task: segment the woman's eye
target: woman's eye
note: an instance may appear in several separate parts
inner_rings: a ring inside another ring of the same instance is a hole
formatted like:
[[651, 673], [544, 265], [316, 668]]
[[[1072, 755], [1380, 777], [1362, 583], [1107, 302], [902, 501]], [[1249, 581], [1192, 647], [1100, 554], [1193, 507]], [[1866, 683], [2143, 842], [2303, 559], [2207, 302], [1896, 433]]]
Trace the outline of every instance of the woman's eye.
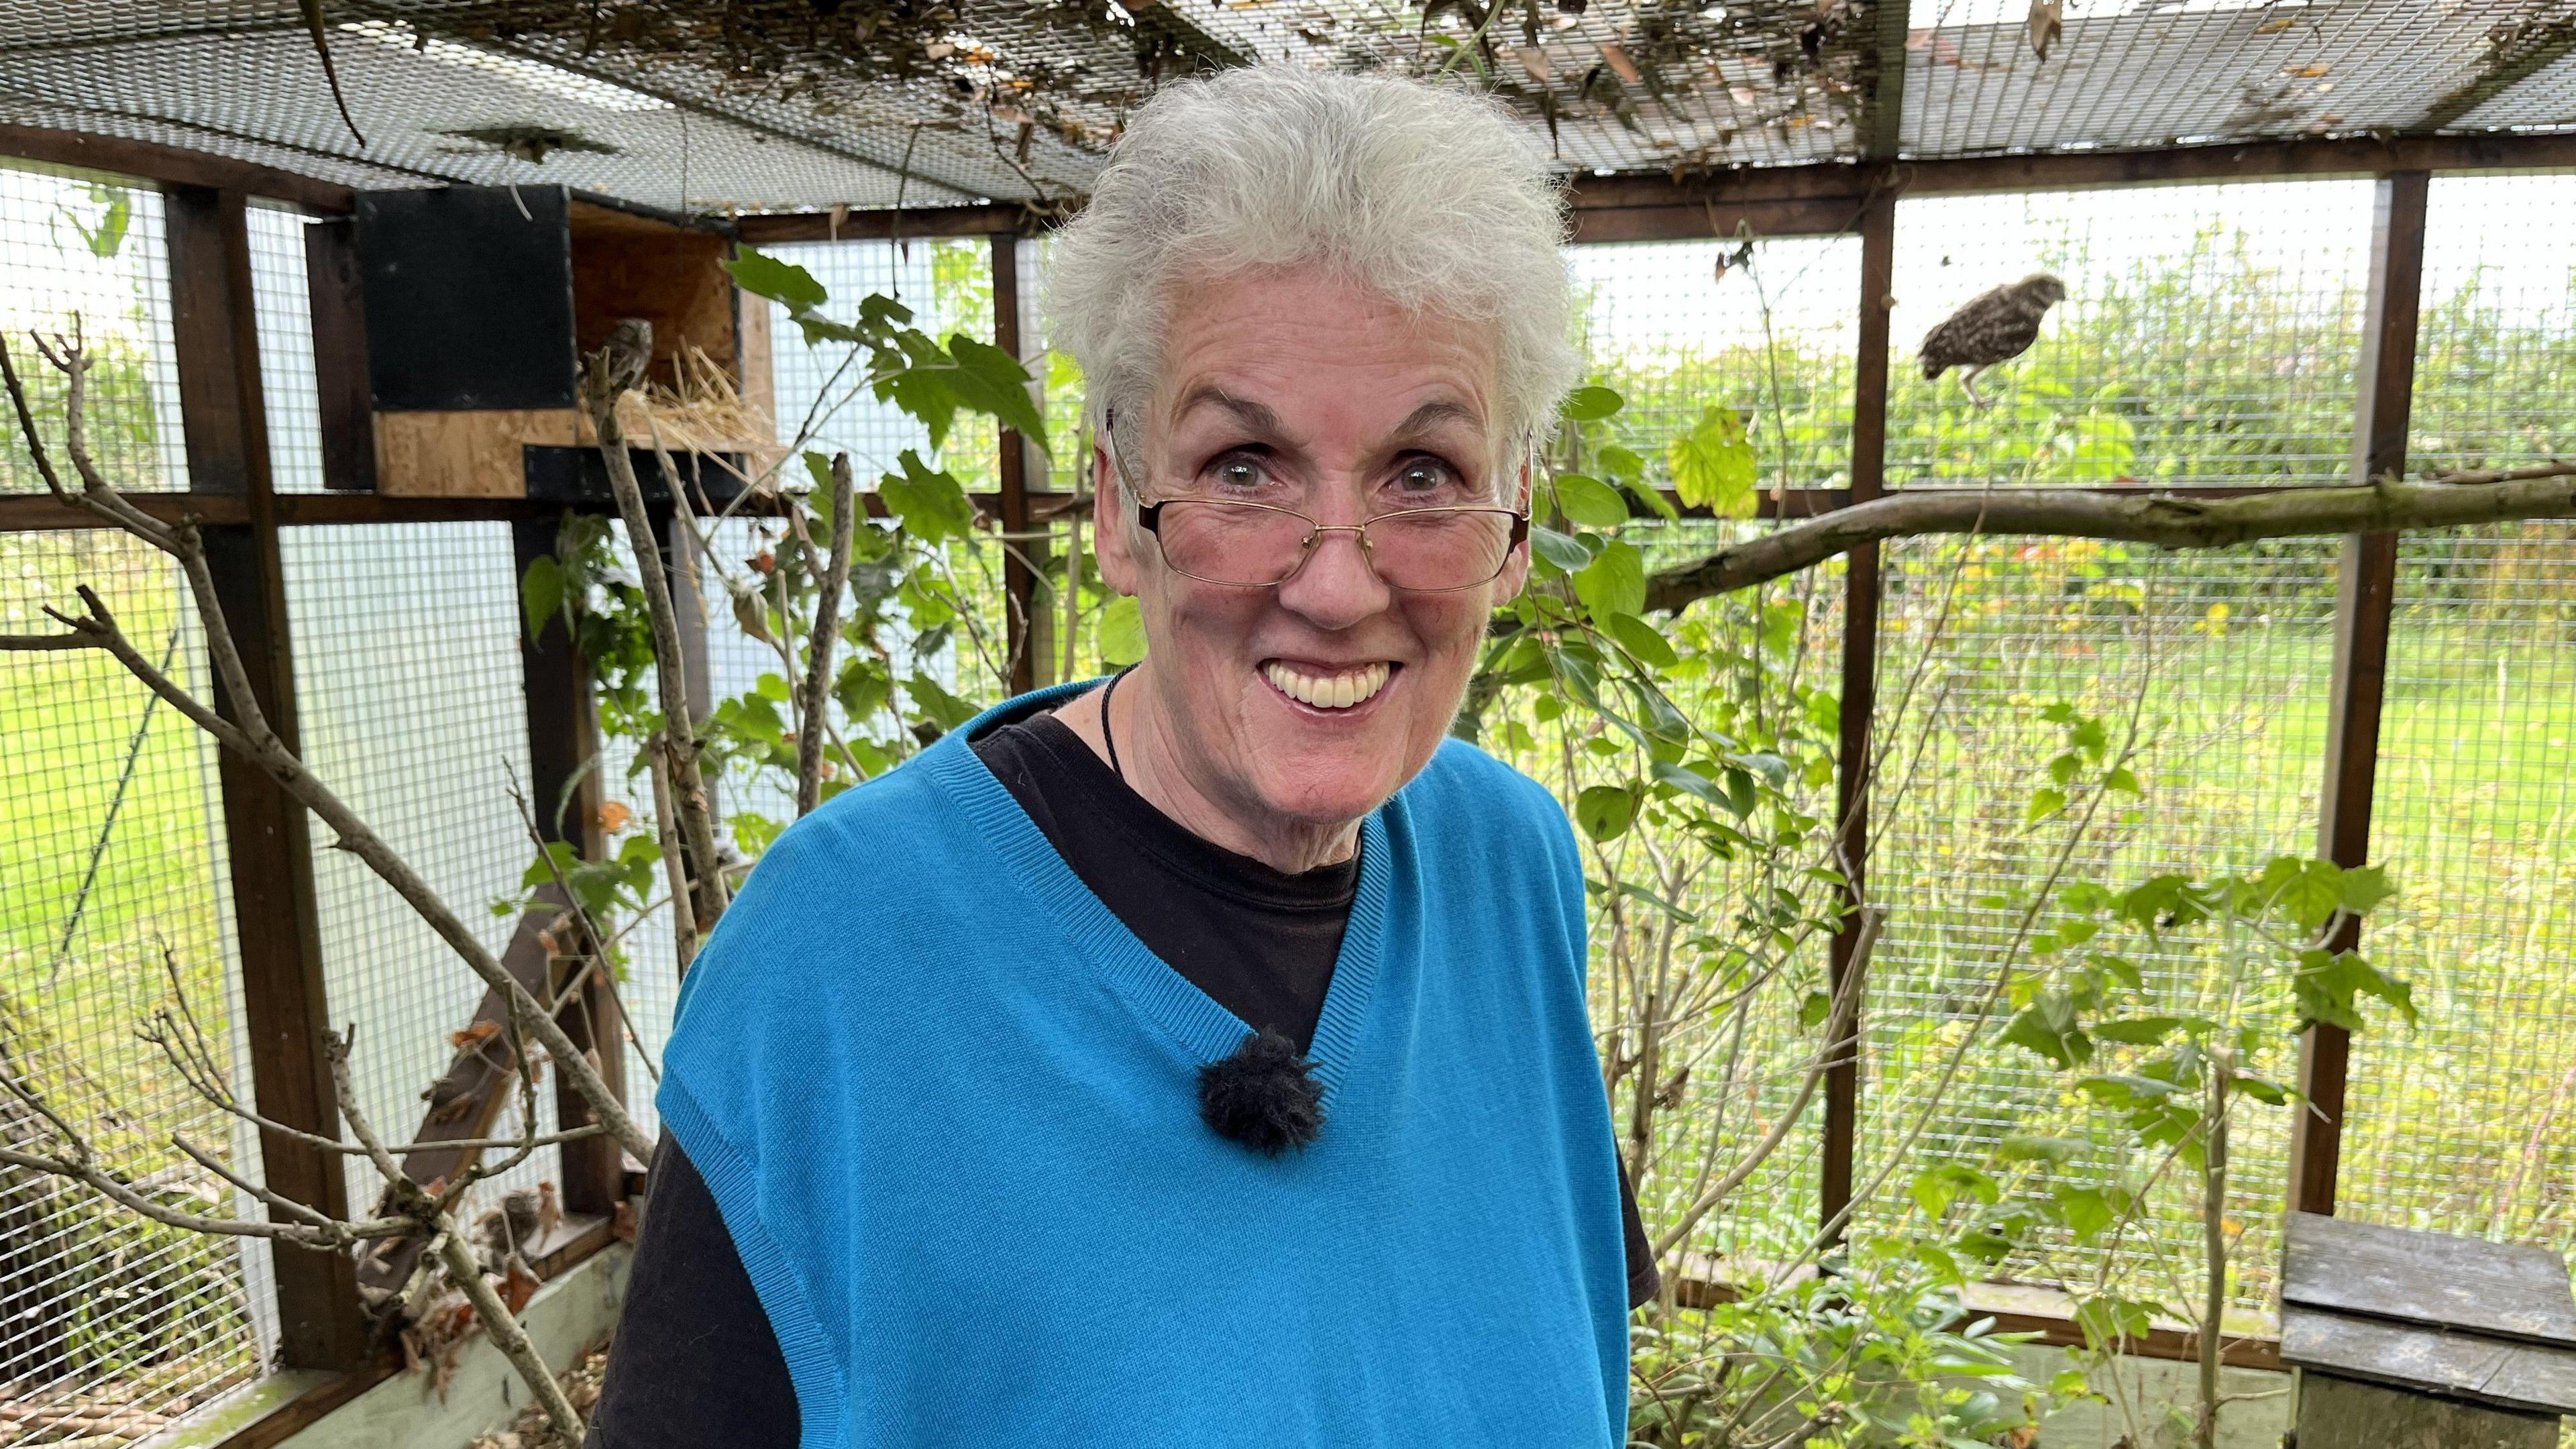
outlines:
[[1251, 460], [1240, 458], [1231, 458], [1218, 461], [1209, 469], [1211, 480], [1223, 489], [1246, 490], [1259, 486], [1264, 480], [1263, 470]]
[[1455, 487], [1459, 476], [1445, 464], [1429, 460], [1419, 460], [1407, 464], [1400, 470], [1396, 482], [1399, 493], [1416, 496], [1437, 494]]

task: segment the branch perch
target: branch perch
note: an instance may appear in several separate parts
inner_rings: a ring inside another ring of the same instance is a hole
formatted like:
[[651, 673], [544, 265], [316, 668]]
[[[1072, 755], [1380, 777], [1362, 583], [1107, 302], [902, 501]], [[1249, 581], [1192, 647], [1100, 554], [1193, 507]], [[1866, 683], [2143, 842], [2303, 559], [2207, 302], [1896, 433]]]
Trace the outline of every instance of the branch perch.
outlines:
[[2167, 494], [2113, 495], [2078, 489], [1904, 489], [1791, 526], [1655, 575], [1649, 581], [1647, 609], [1672, 611], [1707, 597], [1749, 588], [1807, 568], [1870, 540], [1950, 534], [2063, 536], [2133, 542], [2173, 549], [2220, 548], [2264, 539], [2452, 527], [2525, 519], [2576, 516], [2576, 461], [2557, 460], [2528, 468], [2447, 474], [2425, 481], [2383, 480], [2358, 487], [2284, 489], [2210, 501]]
[[[651, 331], [648, 323], [631, 318], [618, 324], [606, 346], [584, 358], [579, 389], [638, 567], [651, 626], [663, 720], [663, 755], [669, 767], [670, 787], [695, 885], [692, 940], [684, 955], [713, 928], [726, 906], [728, 895], [717, 852], [712, 800], [704, 785], [685, 674], [680, 667], [683, 652], [677, 613], [660, 560], [661, 551], [633, 466], [617, 407], [624, 394], [640, 382], [651, 357]], [[649, 1161], [649, 1147], [637, 1155]]]

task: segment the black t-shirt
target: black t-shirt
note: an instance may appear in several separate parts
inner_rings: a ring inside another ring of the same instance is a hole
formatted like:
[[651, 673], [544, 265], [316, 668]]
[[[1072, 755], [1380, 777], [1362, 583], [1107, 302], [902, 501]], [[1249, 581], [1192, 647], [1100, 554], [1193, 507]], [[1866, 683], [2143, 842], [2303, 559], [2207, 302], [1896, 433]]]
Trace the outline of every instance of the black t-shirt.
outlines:
[[[1358, 882], [1358, 859], [1292, 876], [1199, 839], [1144, 800], [1059, 719], [1047, 713], [985, 733], [972, 746], [1084, 883], [1152, 952], [1253, 1028], [1278, 1030], [1306, 1050], [1320, 1015]], [[650, 1204], [591, 1437], [591, 1449], [659, 1449], [663, 1446], [793, 1445], [800, 1435], [798, 1409], [783, 1354], [706, 1184], [668, 1133], [654, 1155]], [[1661, 1280], [1623, 1169], [1621, 1186], [1631, 1306], [1655, 1297]]]

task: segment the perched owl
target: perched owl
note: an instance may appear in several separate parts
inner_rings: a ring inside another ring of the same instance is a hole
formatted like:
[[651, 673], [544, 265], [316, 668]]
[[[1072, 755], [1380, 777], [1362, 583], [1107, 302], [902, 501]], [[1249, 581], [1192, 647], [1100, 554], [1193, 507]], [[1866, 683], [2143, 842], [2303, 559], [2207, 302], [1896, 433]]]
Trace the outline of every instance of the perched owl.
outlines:
[[2052, 274], [2036, 273], [2018, 282], [1995, 288], [1972, 299], [1927, 334], [1919, 349], [1924, 378], [1934, 380], [1953, 365], [1962, 368], [1962, 386], [1980, 408], [1990, 404], [1973, 389], [1973, 378], [1984, 369], [2012, 359], [2028, 349], [2037, 338], [2040, 324], [2049, 308], [2067, 296], [2065, 285]]

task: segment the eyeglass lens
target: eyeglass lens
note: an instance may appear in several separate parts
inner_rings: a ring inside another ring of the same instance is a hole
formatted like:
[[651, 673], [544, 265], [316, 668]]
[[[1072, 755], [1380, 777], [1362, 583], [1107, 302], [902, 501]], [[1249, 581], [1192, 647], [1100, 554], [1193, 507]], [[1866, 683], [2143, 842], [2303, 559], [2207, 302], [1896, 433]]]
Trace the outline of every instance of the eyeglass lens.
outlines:
[[[1294, 574], [1306, 557], [1314, 526], [1302, 515], [1269, 508], [1211, 500], [1172, 500], [1161, 505], [1158, 532], [1166, 561], [1178, 571], [1211, 582], [1251, 586], [1275, 584]], [[1509, 551], [1512, 514], [1495, 508], [1391, 512], [1364, 524], [1368, 556], [1380, 578], [1392, 588], [1433, 591], [1473, 587], [1499, 575]]]

